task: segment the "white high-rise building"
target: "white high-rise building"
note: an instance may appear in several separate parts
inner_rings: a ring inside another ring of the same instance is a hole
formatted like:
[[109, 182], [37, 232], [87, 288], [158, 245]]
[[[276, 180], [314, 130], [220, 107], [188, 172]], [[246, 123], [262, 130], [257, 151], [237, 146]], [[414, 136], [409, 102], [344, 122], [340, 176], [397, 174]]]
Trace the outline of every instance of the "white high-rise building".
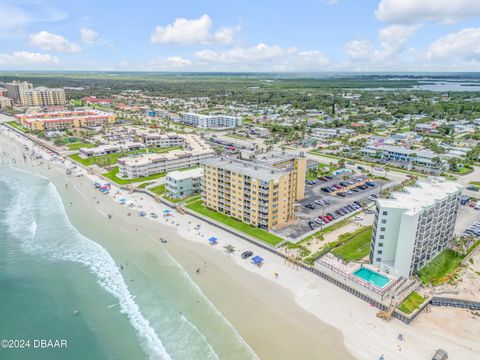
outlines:
[[371, 243], [370, 254], [370, 262], [381, 270], [399, 277], [408, 277], [423, 267], [439, 253], [449, 245], [453, 236], [462, 189], [460, 185], [434, 178], [418, 181], [415, 186], [405, 188], [403, 192], [394, 192], [389, 199], [378, 199]]
[[241, 125], [242, 121], [240, 117], [229, 116], [223, 115], [206, 115], [191, 113], [183, 113], [182, 120], [185, 124], [194, 126], [202, 128], [234, 128]]

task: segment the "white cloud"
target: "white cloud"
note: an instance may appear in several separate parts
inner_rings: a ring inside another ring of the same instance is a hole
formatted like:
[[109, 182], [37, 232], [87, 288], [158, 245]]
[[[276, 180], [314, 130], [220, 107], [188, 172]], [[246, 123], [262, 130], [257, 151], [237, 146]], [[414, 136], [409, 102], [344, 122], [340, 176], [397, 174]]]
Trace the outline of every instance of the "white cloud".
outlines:
[[42, 49], [47, 51], [68, 52], [74, 53], [75, 52], [80, 52], [81, 48], [76, 44], [70, 42], [62, 36], [50, 33], [46, 31], [41, 31], [41, 32], [34, 34], [30, 36], [30, 44], [38, 47]]
[[233, 48], [222, 51], [202, 50], [195, 53], [196, 58], [201, 64], [209, 66], [215, 69], [246, 70], [266, 71], [270, 70], [285, 71], [303, 71], [322, 70], [331, 63], [325, 55], [318, 51], [300, 51], [294, 47], [285, 48], [277, 46], [270, 46], [261, 43], [255, 46], [246, 48], [238, 47]]
[[461, 20], [477, 16], [480, 16], [480, 0], [381, 0], [375, 12], [376, 17], [382, 21], [389, 23], [406, 24], [420, 23], [428, 20], [446, 24], [457, 22]]
[[365, 40], [353, 40], [346, 43], [344, 47], [350, 59], [354, 61], [367, 61], [372, 59], [374, 50], [372, 45], [369, 41]]
[[11, 54], [0, 54], [0, 66], [7, 68], [15, 69], [28, 68], [34, 68], [38, 66], [46, 67], [58, 65], [60, 62], [58, 58], [49, 54], [45, 54], [29, 52], [25, 51], [18, 51]]
[[404, 50], [404, 48], [407, 42], [415, 33], [420, 26], [418, 25], [404, 25], [395, 24], [382, 28], [379, 32], [379, 38], [382, 49], [378, 53], [377, 51], [377, 56], [381, 58], [390, 58]]
[[153, 43], [175, 44], [182, 45], [196, 45], [200, 44], [204, 45], [213, 43], [224, 44], [230, 44], [233, 42], [235, 34], [241, 30], [241, 26], [227, 27], [222, 27], [212, 34], [212, 19], [206, 14], [197, 19], [193, 19], [177, 18], [174, 23], [166, 26], [157, 26], [149, 39]]
[[408, 41], [415, 33], [420, 26], [421, 25], [404, 25], [394, 24], [385, 27], [379, 30], [378, 35], [380, 45], [377, 49], [370, 41], [364, 40], [353, 40], [345, 44], [345, 49], [351, 60], [358, 62], [364, 62], [387, 61], [399, 55], [403, 52]]
[[179, 56], [172, 56], [174, 57], [169, 57], [166, 59], [166, 63], [171, 66], [173, 67], [180, 68], [184, 67], [189, 66], [192, 64], [192, 61], [181, 57]]
[[443, 36], [434, 42], [428, 47], [426, 57], [430, 60], [480, 60], [480, 28], [467, 28], [460, 31]]
[[80, 31], [82, 42], [84, 42], [86, 44], [93, 44], [97, 42], [100, 38], [100, 35], [95, 31], [91, 29], [85, 28], [81, 28]]
[[283, 48], [276, 46], [268, 46], [261, 43], [253, 47], [247, 48], [238, 47], [219, 52], [208, 50], [196, 51], [195, 56], [201, 61], [223, 63], [240, 63], [247, 62], [254, 63], [266, 61], [274, 59], [297, 52], [297, 48]]
[[223, 27], [218, 30], [214, 35], [215, 40], [217, 43], [224, 44], [230, 44], [233, 42], [235, 34], [241, 30], [241, 26], [238, 26], [234, 27]]
[[166, 26], [157, 26], [152, 34], [150, 39], [152, 43], [166, 43], [186, 45], [193, 44], [207, 44], [211, 39], [210, 29], [212, 25], [211, 18], [205, 14], [199, 18], [191, 20], [183, 18], [177, 18], [174, 23]]

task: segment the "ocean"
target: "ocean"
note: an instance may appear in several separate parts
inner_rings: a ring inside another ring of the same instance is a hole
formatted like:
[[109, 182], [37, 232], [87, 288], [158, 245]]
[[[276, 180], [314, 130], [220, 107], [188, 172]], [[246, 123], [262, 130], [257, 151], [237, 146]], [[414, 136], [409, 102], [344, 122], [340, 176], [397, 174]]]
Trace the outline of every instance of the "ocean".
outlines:
[[[187, 273], [165, 249], [159, 249], [159, 272], [155, 279], [148, 276], [135, 258], [135, 254], [119, 247], [109, 253], [100, 243], [82, 234], [95, 230], [95, 234], [107, 244], [114, 244], [119, 235], [91, 221], [91, 213], [82, 224], [82, 215], [76, 222], [83, 225], [78, 229], [72, 225], [58, 191], [48, 179], [4, 165], [0, 165], [0, 261], [0, 339], [30, 340], [30, 346], [22, 349], [0, 349], [0, 359], [253, 359], [257, 356], [231, 325], [205, 296]], [[40, 349], [33, 346], [35, 340], [65, 340], [67, 347]]]

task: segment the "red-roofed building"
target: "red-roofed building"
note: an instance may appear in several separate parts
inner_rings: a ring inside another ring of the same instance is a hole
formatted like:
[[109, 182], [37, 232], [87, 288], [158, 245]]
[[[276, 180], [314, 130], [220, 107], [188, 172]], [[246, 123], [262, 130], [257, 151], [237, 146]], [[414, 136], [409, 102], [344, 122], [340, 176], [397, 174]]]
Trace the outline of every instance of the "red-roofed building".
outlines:
[[356, 123], [351, 123], [350, 126], [354, 128], [356, 128], [363, 127], [364, 125], [363, 123], [359, 123], [355, 122]]
[[85, 104], [90, 105], [107, 105], [107, 106], [112, 104], [112, 99], [106, 99], [96, 98], [95, 96], [92, 96], [88, 97], [84, 97], [82, 100]]

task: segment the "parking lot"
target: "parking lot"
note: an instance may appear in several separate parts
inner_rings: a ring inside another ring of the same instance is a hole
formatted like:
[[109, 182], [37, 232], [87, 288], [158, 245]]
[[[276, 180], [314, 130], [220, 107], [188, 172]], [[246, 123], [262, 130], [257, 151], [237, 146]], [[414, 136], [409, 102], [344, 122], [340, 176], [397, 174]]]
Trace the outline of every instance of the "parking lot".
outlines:
[[466, 228], [467, 228], [473, 223], [480, 220], [480, 210], [476, 210], [472, 207], [464, 205], [460, 205], [457, 216], [457, 220], [454, 233], [456, 235], [461, 235]]
[[[306, 184], [305, 193], [305, 199], [297, 203], [295, 209], [295, 214], [298, 218], [298, 222], [276, 232], [283, 236], [286, 236], [294, 239], [314, 229], [320, 229], [331, 221], [322, 221], [322, 224], [313, 221], [320, 216], [325, 217], [331, 214], [338, 219], [346, 218], [352, 212], [359, 209], [351, 209], [348, 214], [346, 209], [344, 214], [337, 214], [336, 211], [356, 202], [361, 203], [370, 203], [374, 200], [371, 195], [377, 196], [382, 189], [394, 185], [394, 182], [388, 182], [377, 180], [372, 181], [376, 186], [366, 186], [365, 190], [359, 189], [351, 194], [345, 194], [345, 197], [339, 196], [337, 192], [326, 193], [322, 188], [329, 187], [336, 185], [340, 186], [340, 182], [350, 181], [354, 184], [349, 187], [354, 187], [365, 182], [368, 176], [356, 175], [351, 175], [349, 178], [344, 180], [341, 176], [334, 177], [327, 181], [317, 180], [315, 185]], [[318, 205], [322, 200], [328, 202], [323, 205]], [[306, 204], [311, 204], [314, 208], [306, 208]], [[342, 189], [338, 192], [344, 192]]]

